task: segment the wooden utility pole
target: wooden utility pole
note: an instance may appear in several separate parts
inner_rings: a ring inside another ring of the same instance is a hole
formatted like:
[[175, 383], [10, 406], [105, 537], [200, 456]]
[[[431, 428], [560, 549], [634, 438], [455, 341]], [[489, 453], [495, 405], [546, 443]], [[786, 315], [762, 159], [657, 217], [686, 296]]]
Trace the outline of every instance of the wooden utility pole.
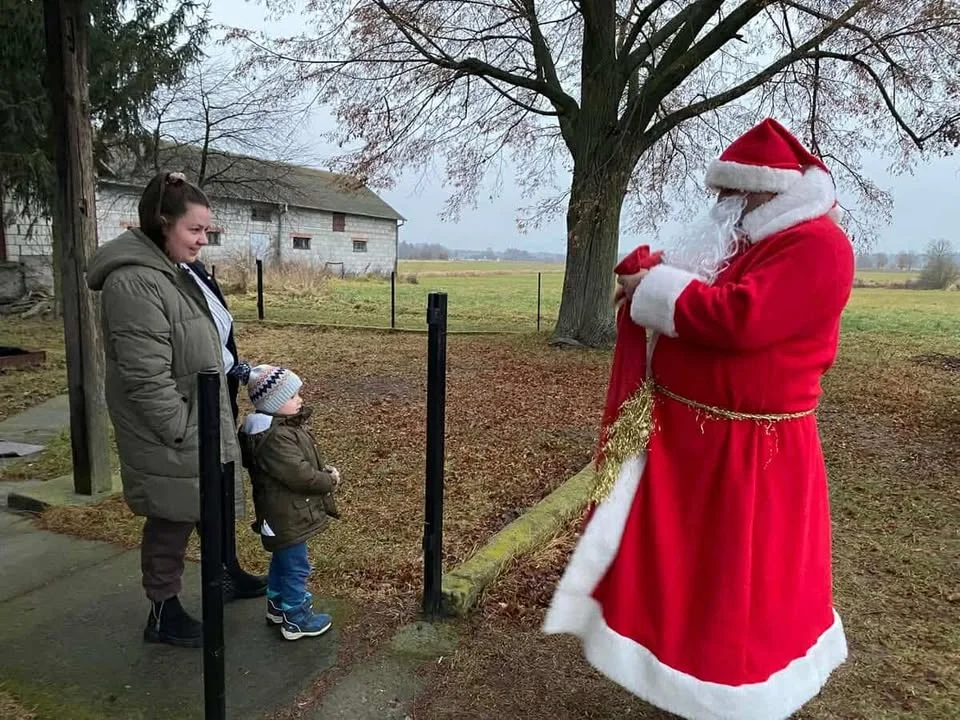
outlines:
[[91, 495], [111, 489], [108, 419], [105, 404], [103, 374], [104, 360], [97, 302], [86, 284], [87, 262], [97, 246], [92, 134], [90, 120], [87, 63], [87, 40], [89, 16], [86, 0], [44, 0], [44, 18], [48, 66], [48, 90], [53, 111], [50, 136], [55, 145], [56, 173], [53, 231], [61, 252], [52, 261], [61, 263], [62, 278], [60, 295], [64, 325], [70, 412], [70, 427], [75, 491], [80, 494]]

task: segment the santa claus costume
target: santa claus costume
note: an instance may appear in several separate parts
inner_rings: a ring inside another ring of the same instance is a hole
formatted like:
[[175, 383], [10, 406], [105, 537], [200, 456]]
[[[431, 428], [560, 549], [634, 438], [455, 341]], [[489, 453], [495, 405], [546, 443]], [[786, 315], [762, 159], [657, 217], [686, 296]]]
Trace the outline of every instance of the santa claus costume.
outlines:
[[[708, 169], [707, 184], [714, 189], [775, 193], [774, 197], [741, 217], [743, 199], [735, 217], [737, 240], [718, 257], [704, 264], [702, 254], [667, 254], [653, 267], [618, 314], [619, 331], [598, 456], [598, 501], [556, 591], [543, 631], [578, 635], [590, 663], [621, 686], [656, 706], [690, 720], [782, 720], [816, 695], [848, 653], [843, 627], [833, 605], [831, 582], [831, 535], [827, 480], [814, 411], [821, 393], [820, 380], [835, 359], [842, 311], [852, 288], [855, 261], [851, 244], [837, 223], [835, 187], [827, 168], [781, 125], [768, 119], [734, 142]], [[652, 264], [643, 249], [627, 260], [631, 271]]]

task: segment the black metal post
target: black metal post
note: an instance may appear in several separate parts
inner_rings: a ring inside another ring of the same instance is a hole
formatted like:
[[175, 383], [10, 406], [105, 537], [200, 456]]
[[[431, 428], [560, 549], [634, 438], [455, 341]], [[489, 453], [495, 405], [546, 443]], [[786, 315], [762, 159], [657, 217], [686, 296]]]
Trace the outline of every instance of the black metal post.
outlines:
[[391, 329], [396, 329], [396, 271], [391, 271]]
[[445, 408], [447, 313], [447, 294], [433, 292], [428, 295], [427, 319], [428, 325], [428, 364], [426, 463], [425, 511], [423, 546], [424, 554], [424, 582], [423, 611], [426, 616], [438, 616], [441, 612], [442, 540], [442, 525], [444, 482]]
[[540, 332], [541, 326], [541, 300], [542, 292], [541, 294], [542, 280], [542, 273], [538, 271], [537, 301], [537, 332]]
[[260, 258], [256, 260], [257, 276], [257, 305], [258, 319], [262, 321], [264, 317], [263, 278], [263, 262]]
[[211, 278], [215, 280], [216, 278], [216, 267], [215, 265], [211, 265]]
[[198, 377], [198, 408], [201, 565], [202, 588], [203, 654], [204, 703], [206, 720], [225, 720], [225, 682], [222, 578], [223, 520], [221, 509], [223, 480], [220, 449], [220, 376], [216, 370], [199, 372]]

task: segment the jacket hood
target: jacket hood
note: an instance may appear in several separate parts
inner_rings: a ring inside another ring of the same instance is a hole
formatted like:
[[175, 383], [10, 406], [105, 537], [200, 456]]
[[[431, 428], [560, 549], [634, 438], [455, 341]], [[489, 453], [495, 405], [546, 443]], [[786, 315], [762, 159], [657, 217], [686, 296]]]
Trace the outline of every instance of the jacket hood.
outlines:
[[177, 272], [177, 266], [140, 230], [133, 229], [127, 231], [97, 249], [90, 261], [87, 271], [87, 284], [93, 291], [101, 291], [110, 273], [119, 268], [132, 265], [147, 267], [175, 276]]
[[255, 435], [260, 434], [268, 430], [272, 426], [273, 416], [267, 414], [255, 412], [247, 415], [242, 426], [242, 432], [247, 435]]

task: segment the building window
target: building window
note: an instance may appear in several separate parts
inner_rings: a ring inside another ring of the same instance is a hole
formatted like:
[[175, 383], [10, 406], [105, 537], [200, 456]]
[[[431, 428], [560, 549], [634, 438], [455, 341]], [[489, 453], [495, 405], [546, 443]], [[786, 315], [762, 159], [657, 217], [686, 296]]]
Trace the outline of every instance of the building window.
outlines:
[[253, 206], [251, 210], [251, 218], [253, 221], [268, 222], [272, 220], [272, 209], [265, 206]]
[[206, 234], [208, 246], [221, 246], [221, 231], [208, 231]]
[[292, 240], [293, 242], [293, 249], [300, 250], [309, 250], [310, 248], [311, 238], [306, 236], [293, 236]]
[[345, 214], [341, 213], [334, 213], [332, 217], [332, 230], [335, 232], [345, 232], [346, 218]]
[[367, 241], [363, 240], [353, 239], [353, 252], [358, 253], [367, 253]]

